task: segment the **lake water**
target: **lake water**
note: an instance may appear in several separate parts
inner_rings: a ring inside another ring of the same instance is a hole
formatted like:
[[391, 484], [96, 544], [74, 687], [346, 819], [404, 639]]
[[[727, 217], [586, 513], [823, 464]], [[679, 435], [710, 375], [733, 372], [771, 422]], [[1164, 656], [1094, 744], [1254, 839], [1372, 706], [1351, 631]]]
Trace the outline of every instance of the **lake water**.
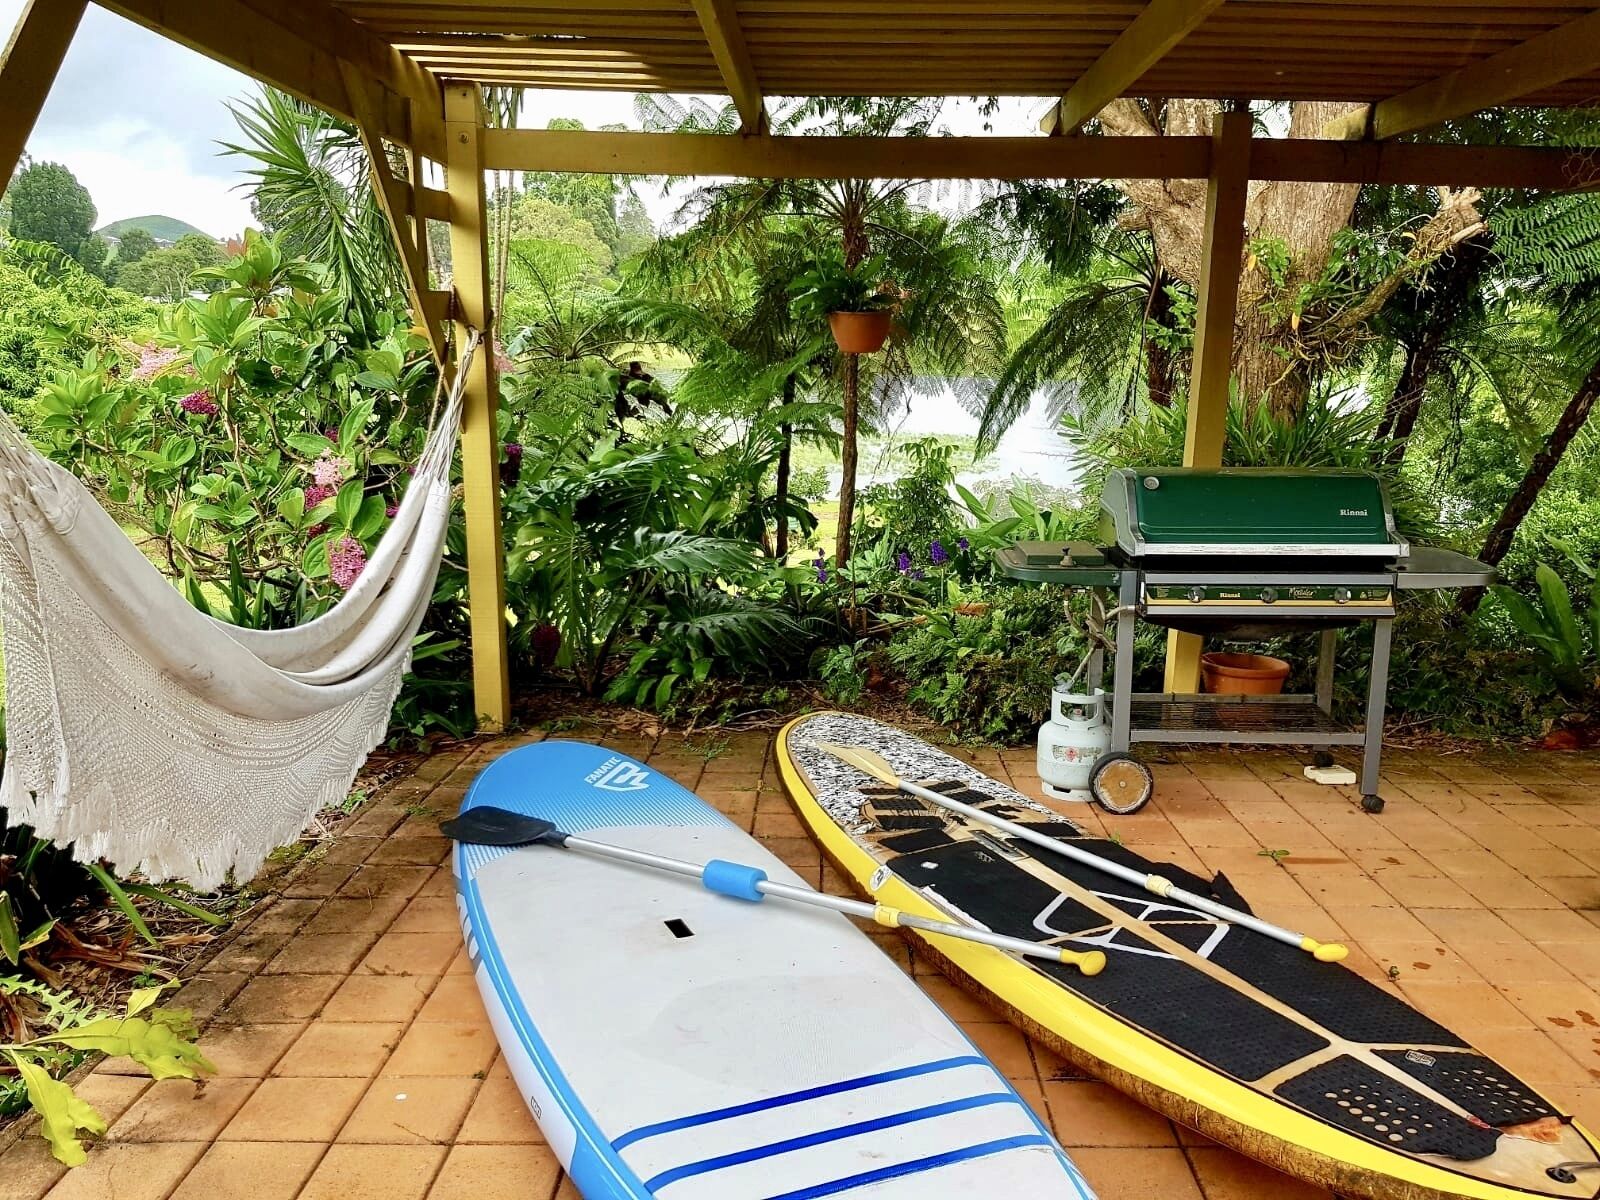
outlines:
[[[1080, 472], [1075, 468], [1073, 448], [1061, 433], [1047, 394], [1036, 393], [1028, 410], [1005, 432], [994, 450], [977, 463], [957, 472], [957, 479], [964, 485], [1004, 482], [1015, 479], [1035, 481], [1051, 489], [1076, 490]], [[949, 436], [976, 437], [980, 419], [968, 411], [948, 384], [930, 380], [912, 397], [906, 409], [886, 422], [883, 431], [896, 437]], [[876, 448], [865, 448], [859, 465], [858, 486], [891, 480], [901, 472], [890, 467]], [[830, 471], [833, 496], [837, 495], [839, 471]]]

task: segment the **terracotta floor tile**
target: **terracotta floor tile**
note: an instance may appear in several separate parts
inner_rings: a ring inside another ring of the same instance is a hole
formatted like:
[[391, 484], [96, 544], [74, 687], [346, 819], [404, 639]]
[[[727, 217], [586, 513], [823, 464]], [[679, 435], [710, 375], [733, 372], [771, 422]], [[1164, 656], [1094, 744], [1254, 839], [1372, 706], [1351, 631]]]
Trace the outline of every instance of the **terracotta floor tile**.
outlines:
[[327, 974], [347, 976], [363, 958], [377, 938], [375, 933], [346, 933], [315, 934], [299, 933], [262, 969], [263, 974]]
[[549, 1149], [541, 1145], [495, 1146], [483, 1145], [458, 1146], [451, 1150], [428, 1196], [428, 1200], [548, 1200], [554, 1194], [560, 1174], [559, 1164]]
[[1412, 914], [1397, 906], [1342, 906], [1329, 903], [1329, 913], [1346, 932], [1348, 936], [1358, 941], [1379, 940], [1425, 941], [1433, 938], [1433, 932]]
[[1196, 1147], [1186, 1151], [1206, 1200], [1304, 1200], [1331, 1200], [1331, 1193], [1293, 1179], [1223, 1147]]
[[461, 934], [457, 932], [443, 933], [389, 933], [382, 936], [361, 962], [358, 971], [369, 974], [438, 976], [444, 972], [451, 959], [461, 949]]
[[1560, 1040], [1560, 1031], [1594, 1030], [1593, 1036], [1600, 1035], [1600, 998], [1591, 987], [1579, 982], [1523, 982], [1509, 977], [1497, 986], [1502, 994], [1543, 1029]]
[[383, 896], [370, 899], [334, 898], [324, 903], [320, 909], [302, 928], [305, 934], [327, 934], [349, 932], [365, 932], [380, 933], [385, 932], [406, 905], [406, 898], [397, 896]]
[[66, 1173], [68, 1168], [55, 1159], [49, 1148], [49, 1144], [41, 1137], [29, 1135], [0, 1152], [0, 1177], [5, 1180], [7, 1200], [40, 1200]]
[[1472, 1041], [1480, 1029], [1529, 1029], [1530, 1019], [1497, 989], [1487, 982], [1457, 981], [1436, 981], [1420, 978], [1414, 973], [1400, 982], [1401, 990], [1411, 1002], [1429, 1016]]
[[390, 928], [391, 933], [456, 933], [462, 928], [454, 897], [423, 896], [411, 899]]
[[1481, 901], [1462, 883], [1445, 876], [1402, 876], [1384, 877], [1381, 887], [1401, 905], [1412, 909], [1427, 908], [1482, 909]]
[[401, 1023], [361, 1023], [335, 1022], [324, 1019], [312, 1023], [276, 1065], [273, 1075], [295, 1077], [336, 1077], [367, 1078], [376, 1075], [401, 1039], [404, 1027]]
[[923, 985], [923, 991], [932, 997], [944, 1012], [957, 1022], [980, 1022], [996, 1020], [995, 1012], [969, 991], [943, 977], [928, 979]]
[[1072, 1157], [1101, 1200], [1204, 1200], [1184, 1152], [1176, 1148], [1126, 1148], [1087, 1147], [1072, 1151]]
[[222, 1143], [213, 1144], [189, 1172], [170, 1200], [293, 1200], [327, 1149], [323, 1143]]
[[49, 1200], [164, 1200], [208, 1147], [205, 1142], [129, 1143], [103, 1143], [97, 1146], [84, 1164], [67, 1172], [47, 1194]]
[[166, 1006], [178, 1009], [187, 1009], [197, 1022], [205, 1022], [237, 997], [250, 981], [251, 975], [242, 972], [234, 973], [203, 974], [189, 979], [174, 993], [169, 993], [164, 1000]]
[[1593, 875], [1571, 876], [1546, 876], [1539, 879], [1539, 886], [1570, 907], [1581, 910], [1600, 910], [1600, 876]]
[[251, 911], [249, 929], [253, 932], [294, 932], [318, 910], [319, 902], [314, 899], [293, 899], [278, 897], [259, 906], [259, 911]]
[[1493, 981], [1516, 981], [1520, 984], [1573, 982], [1572, 974], [1537, 947], [1528, 942], [1470, 942], [1462, 940], [1453, 947], [1468, 964], [1486, 979]]
[[444, 1147], [424, 1146], [336, 1145], [330, 1148], [301, 1192], [298, 1200], [423, 1200], [446, 1154]]
[[442, 979], [416, 1016], [418, 1022], [458, 1022], [486, 1024], [487, 1018], [476, 980], [469, 975], [448, 975]]
[[1527, 943], [1527, 939], [1496, 914], [1480, 908], [1438, 908], [1427, 906], [1410, 906], [1410, 914], [1430, 930], [1432, 935], [1451, 945], [1463, 942], [1494, 942]]
[[298, 871], [284, 886], [282, 894], [290, 898], [320, 898], [330, 896], [337, 892], [355, 869], [352, 865], [322, 862], [315, 862]]
[[252, 980], [227, 1007], [222, 1018], [230, 1023], [243, 1024], [301, 1022], [316, 1014], [325, 1002], [340, 985], [340, 977], [333, 975], [262, 975]]
[[419, 1022], [412, 1025], [383, 1069], [384, 1075], [472, 1077], [486, 1071], [495, 1057], [497, 1047], [493, 1033], [486, 1021], [460, 1022]]
[[241, 1108], [257, 1085], [256, 1080], [237, 1078], [213, 1078], [201, 1085], [189, 1080], [171, 1079], [154, 1082], [127, 1111], [110, 1126], [106, 1137], [112, 1141], [131, 1142], [162, 1142], [212, 1140]]
[[265, 1078], [270, 1072], [272, 1067], [301, 1034], [306, 1025], [298, 1023], [275, 1023], [231, 1026], [217, 1025], [204, 1031], [199, 1040], [202, 1051], [217, 1069], [217, 1076], [221, 1078]]
[[1500, 917], [1534, 944], [1545, 942], [1594, 942], [1594, 926], [1580, 914], [1563, 907], [1559, 909], [1533, 909], [1500, 912]]
[[1048, 1082], [1043, 1086], [1051, 1124], [1060, 1142], [1070, 1149], [1085, 1146], [1110, 1147], [1169, 1147], [1177, 1145], [1176, 1135], [1169, 1121], [1105, 1084], [1096, 1082]]
[[323, 1008], [322, 1019], [335, 1021], [410, 1022], [439, 982], [439, 976], [378, 976], [357, 974], [344, 981]]
[[339, 1133], [337, 1141], [345, 1143], [447, 1144], [454, 1139], [482, 1083], [475, 1078], [402, 1077], [384, 1076], [373, 1081]]
[[407, 898], [415, 895], [434, 873], [435, 865], [397, 865], [363, 866], [356, 870], [338, 890], [341, 897], [368, 899], [383, 896], [397, 896]]
[[455, 1139], [457, 1144], [471, 1143], [542, 1144], [545, 1140], [510, 1072], [501, 1064], [491, 1069], [478, 1092]]
[[392, 837], [382, 840], [366, 861], [367, 865], [412, 865], [437, 866], [448, 858], [452, 844], [449, 839], [436, 833], [428, 836], [402, 837]]
[[290, 942], [291, 932], [258, 929], [253, 924], [227, 945], [208, 965], [212, 970], [234, 972], [255, 972], [267, 963]]
[[1505, 1065], [1526, 1082], [1536, 1087], [1560, 1088], [1591, 1085], [1596, 1078], [1557, 1042], [1544, 1032], [1530, 1027], [1514, 1029], [1481, 1029], [1473, 1032], [1471, 1039], [1481, 1051]]
[[114, 1123], [154, 1084], [146, 1071], [136, 1076], [102, 1071], [103, 1062], [88, 1076], [79, 1082], [75, 1088], [79, 1098], [92, 1105], [109, 1124]]
[[1002, 1074], [1013, 1080], [1037, 1081], [1037, 1073], [1025, 1038], [1016, 1028], [1008, 1024], [990, 1020], [985, 1022], [962, 1023], [963, 1030]]
[[1401, 987], [1411, 980], [1422, 979], [1433, 981], [1482, 980], [1481, 976], [1463, 958], [1446, 947], [1435, 942], [1392, 942], [1372, 940], [1363, 942], [1363, 949], [1386, 971], [1391, 967], [1398, 968]]
[[219, 1141], [331, 1141], [359, 1100], [367, 1083], [359, 1079], [297, 1078], [273, 1078], [263, 1081], [220, 1135]]

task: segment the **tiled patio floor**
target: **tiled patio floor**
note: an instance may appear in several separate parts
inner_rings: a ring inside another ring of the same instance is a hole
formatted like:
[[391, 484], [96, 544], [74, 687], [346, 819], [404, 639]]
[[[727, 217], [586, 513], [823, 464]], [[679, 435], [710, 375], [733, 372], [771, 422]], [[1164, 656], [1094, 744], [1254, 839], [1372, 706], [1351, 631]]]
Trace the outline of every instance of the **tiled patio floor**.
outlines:
[[[575, 1200], [500, 1062], [461, 949], [440, 817], [453, 812], [475, 772], [516, 739], [440, 755], [378, 798], [182, 991], [180, 1000], [211, 1021], [201, 1043], [220, 1071], [201, 1091], [181, 1080], [152, 1084], [115, 1062], [102, 1063], [81, 1089], [114, 1123], [85, 1166], [65, 1174], [31, 1136], [0, 1156], [0, 1194], [7, 1200], [456, 1200]], [[1453, 755], [1390, 752], [1383, 815], [1362, 814], [1349, 791], [1305, 783], [1294, 757], [1269, 752], [1192, 754], [1157, 768], [1157, 801], [1144, 813], [1105, 822], [1129, 845], [1201, 872], [1223, 869], [1267, 917], [1355, 944], [1354, 968], [1397, 989], [1600, 1129], [1600, 757], [1525, 753]], [[879, 944], [946, 1007], [1047, 1118], [1105, 1200], [1288, 1198], [1317, 1195], [1165, 1121], [1073, 1071], [916, 961], [905, 944], [880, 930]], [[599, 739], [653, 763], [744, 824], [808, 879], [846, 892], [792, 814], [775, 777], [766, 735]], [[976, 754], [980, 767], [1038, 795], [1031, 751]], [[1077, 805], [1070, 815], [1099, 824]]]

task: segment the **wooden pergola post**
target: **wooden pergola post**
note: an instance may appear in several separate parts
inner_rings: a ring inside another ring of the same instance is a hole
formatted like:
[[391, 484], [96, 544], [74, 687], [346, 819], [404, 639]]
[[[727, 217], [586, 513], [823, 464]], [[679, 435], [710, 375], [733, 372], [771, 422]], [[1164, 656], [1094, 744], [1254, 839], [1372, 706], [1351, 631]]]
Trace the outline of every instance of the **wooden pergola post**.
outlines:
[[0, 58], [0, 193], [7, 188], [87, 5], [85, 0], [29, 0], [16, 26], [11, 39]]
[[[1221, 467], [1230, 394], [1232, 354], [1245, 235], [1245, 212], [1250, 172], [1252, 118], [1247, 108], [1219, 114], [1214, 121], [1212, 164], [1209, 180], [1183, 461], [1185, 467]], [[1198, 691], [1202, 637], [1173, 630], [1168, 637], [1164, 690], [1172, 694]]]
[[481, 729], [503, 730], [510, 721], [510, 696], [499, 471], [498, 386], [493, 337], [482, 140], [484, 118], [480, 86], [474, 83], [450, 82], [444, 90], [447, 153], [446, 178], [450, 207], [456, 353], [464, 346], [470, 330], [482, 331], [483, 342], [470, 365], [465, 393], [461, 449], [467, 543], [471, 646], [475, 708]]

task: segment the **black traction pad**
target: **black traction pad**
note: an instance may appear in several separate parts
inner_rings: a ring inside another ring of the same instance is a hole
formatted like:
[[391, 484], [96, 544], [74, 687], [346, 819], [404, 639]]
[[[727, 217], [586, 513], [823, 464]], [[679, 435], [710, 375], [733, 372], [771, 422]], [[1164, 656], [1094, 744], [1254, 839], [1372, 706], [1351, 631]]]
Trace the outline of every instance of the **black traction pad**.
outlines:
[[1342, 1055], [1285, 1082], [1276, 1089], [1276, 1094], [1331, 1123], [1385, 1145], [1417, 1154], [1433, 1154], [1461, 1161], [1475, 1161], [1494, 1154], [1500, 1134], [1497, 1130], [1461, 1118], [1353, 1057]]
[[1544, 1103], [1534, 1090], [1502, 1066], [1474, 1051], [1458, 1053], [1383, 1050], [1378, 1054], [1440, 1094], [1448, 1096], [1485, 1123], [1498, 1127], [1516, 1125], [1558, 1115]]

